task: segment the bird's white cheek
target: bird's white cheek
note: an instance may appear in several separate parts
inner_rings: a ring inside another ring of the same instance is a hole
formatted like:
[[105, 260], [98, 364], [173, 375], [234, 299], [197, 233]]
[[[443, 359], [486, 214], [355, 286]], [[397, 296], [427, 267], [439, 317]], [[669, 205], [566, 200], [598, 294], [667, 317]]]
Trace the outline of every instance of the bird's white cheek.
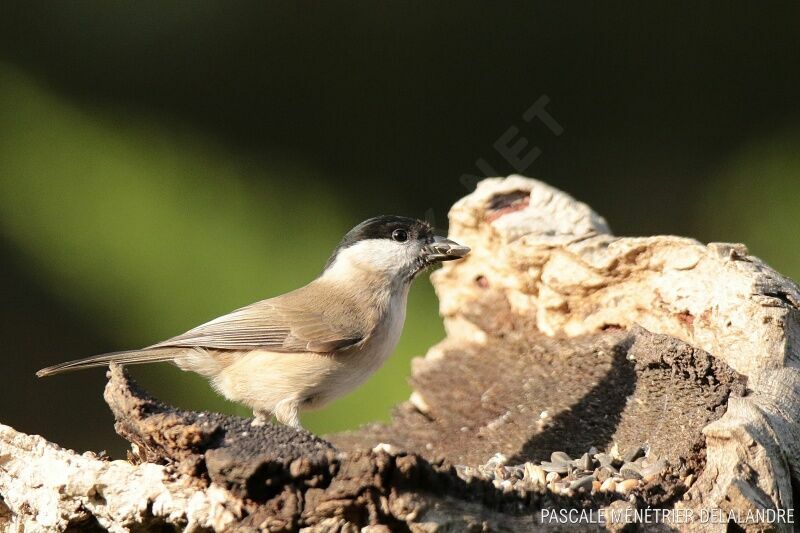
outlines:
[[413, 263], [418, 253], [413, 244], [396, 242], [389, 239], [369, 239], [357, 243], [339, 252], [338, 256], [331, 269], [344, 274], [354, 269], [367, 270], [392, 276], [400, 274], [407, 270]]

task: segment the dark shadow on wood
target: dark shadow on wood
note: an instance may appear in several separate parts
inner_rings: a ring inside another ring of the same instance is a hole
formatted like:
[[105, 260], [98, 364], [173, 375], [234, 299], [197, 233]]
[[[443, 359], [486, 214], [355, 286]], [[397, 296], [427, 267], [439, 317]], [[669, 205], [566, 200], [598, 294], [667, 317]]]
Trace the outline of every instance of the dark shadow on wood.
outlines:
[[601, 449], [608, 445], [619, 424], [629, 396], [635, 391], [637, 379], [634, 364], [625, 357], [630, 343], [627, 339], [615, 346], [611, 368], [602, 380], [568, 410], [563, 411], [553, 417], [552, 421], [544, 431], [533, 436], [510, 461], [512, 465], [532, 460], [548, 460], [552, 451], [564, 451], [576, 457], [586, 452], [592, 445]]

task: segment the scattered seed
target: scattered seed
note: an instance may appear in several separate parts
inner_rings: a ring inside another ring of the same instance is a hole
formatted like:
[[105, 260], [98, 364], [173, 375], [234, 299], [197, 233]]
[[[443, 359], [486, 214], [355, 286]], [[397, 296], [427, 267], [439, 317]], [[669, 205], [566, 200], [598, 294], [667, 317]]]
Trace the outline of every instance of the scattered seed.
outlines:
[[489, 468], [493, 468], [497, 466], [501, 466], [505, 465], [508, 461], [508, 459], [505, 455], [501, 453], [497, 453], [491, 458], [487, 461], [486, 466]]
[[514, 466], [512, 467], [505, 467], [511, 476], [518, 480], [524, 479], [524, 466]]
[[613, 458], [611, 455], [604, 453], [599, 453], [594, 456], [595, 460], [599, 462], [600, 466], [609, 466], [613, 463]]
[[602, 492], [614, 492], [616, 489], [616, 481], [612, 478], [608, 478], [602, 483], [600, 489], [598, 489]]
[[614, 476], [617, 472], [616, 473], [612, 467], [605, 466], [607, 467], [601, 467], [595, 470], [595, 477], [601, 482], [602, 482]]
[[544, 471], [552, 473], [566, 474], [569, 470], [569, 463], [557, 463], [542, 461], [541, 463], [541, 467]]
[[571, 463], [573, 460], [569, 455], [564, 452], [558, 451], [551, 453], [551, 462], [556, 463]]
[[627, 479], [616, 484], [616, 492], [620, 494], [627, 494], [634, 489], [638, 487], [639, 483], [639, 479]]
[[570, 484], [570, 488], [577, 491], [581, 490], [585, 491], [591, 489], [594, 479], [593, 475], [588, 475], [579, 478], [574, 481]]
[[689, 474], [685, 479], [684, 481], [684, 485], [688, 488], [690, 488], [693, 483], [694, 479], [694, 474]]
[[525, 478], [533, 483], [544, 485], [546, 484], [546, 479], [547, 473], [539, 466], [532, 463], [525, 463], [524, 470], [525, 474]]
[[[600, 452], [594, 447], [574, 460], [566, 453], [562, 451], [553, 452], [549, 461], [543, 461], [539, 464], [531, 462], [515, 465], [508, 465], [508, 458], [500, 453], [494, 455], [485, 464], [474, 467], [463, 465], [455, 465], [455, 470], [459, 477], [466, 480], [477, 478], [491, 481], [495, 487], [507, 493], [515, 490], [524, 496], [525, 491], [537, 490], [537, 487], [547, 487], [556, 494], [572, 495], [578, 492], [615, 492], [628, 496], [631, 490], [641, 485], [643, 481], [649, 482], [663, 473], [669, 463], [639, 447], [630, 448], [624, 455], [634, 460], [623, 462], [620, 458], [619, 450], [616, 444], [608, 452]], [[691, 475], [683, 478], [684, 485], [689, 488], [696, 478]]]
[[616, 459], [620, 459], [622, 458], [620, 452], [619, 447], [617, 443], [614, 443], [614, 444], [609, 452], [609, 454], [612, 458]]
[[620, 473], [624, 479], [633, 479], [637, 480], [642, 479], [643, 475], [639, 467], [634, 463], [625, 463], [620, 470]]
[[641, 474], [644, 479], [648, 479], [656, 477], [659, 474], [666, 468], [666, 462], [662, 460], [653, 463], [642, 469], [641, 470]]
[[554, 482], [551, 489], [554, 493], [564, 495], [571, 495], [572, 492], [570, 488], [569, 483], [559, 482]]
[[623, 458], [625, 463], [631, 463], [644, 456], [644, 451], [641, 446], [637, 446], [630, 449], [626, 453]]

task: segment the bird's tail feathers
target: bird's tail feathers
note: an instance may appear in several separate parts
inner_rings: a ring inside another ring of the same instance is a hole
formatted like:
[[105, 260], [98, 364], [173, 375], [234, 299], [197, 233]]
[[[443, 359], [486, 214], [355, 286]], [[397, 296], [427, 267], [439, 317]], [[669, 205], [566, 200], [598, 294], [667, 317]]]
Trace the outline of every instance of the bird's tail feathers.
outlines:
[[88, 368], [102, 366], [107, 366], [112, 363], [125, 364], [138, 364], [155, 362], [172, 361], [176, 355], [174, 349], [156, 348], [152, 349], [134, 350], [107, 353], [62, 363], [42, 369], [36, 372], [36, 377], [42, 377]]

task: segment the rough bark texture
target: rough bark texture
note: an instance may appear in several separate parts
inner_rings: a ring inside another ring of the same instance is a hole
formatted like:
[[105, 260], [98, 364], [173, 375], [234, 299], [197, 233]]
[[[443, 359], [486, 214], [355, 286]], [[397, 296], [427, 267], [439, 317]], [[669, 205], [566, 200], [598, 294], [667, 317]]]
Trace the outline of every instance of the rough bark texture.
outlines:
[[[744, 245], [708, 244], [677, 237], [620, 238], [612, 236], [604, 220], [587, 206], [538, 181], [514, 176], [487, 180], [450, 210], [450, 235], [474, 249], [466, 260], [448, 264], [433, 276], [449, 336], [412, 365], [413, 396], [397, 408], [393, 421], [322, 439], [281, 426], [251, 427], [250, 421], [216, 414], [180, 411], [160, 403], [136, 388], [119, 368], [112, 368], [105, 396], [116, 418], [116, 430], [133, 444], [128, 461], [112, 461], [89, 454], [80, 455], [0, 425], [0, 527], [29, 530], [100, 529], [327, 530], [525, 530], [566, 526], [540, 523], [549, 509], [667, 509], [739, 511], [793, 509], [793, 485], [800, 478], [798, 340], [800, 336], [799, 287], [747, 253]], [[577, 458], [560, 479], [544, 481], [544, 469], [560, 468], [553, 460], [561, 451]], [[670, 523], [681, 529], [726, 530], [726, 523]], [[614, 461], [614, 478], [602, 484], [604, 458]], [[569, 526], [577, 530], [597, 530], [601, 525], [585, 523]], [[749, 523], [743, 528], [762, 531], [766, 524]], [[785, 521], [769, 527], [791, 530]]]

